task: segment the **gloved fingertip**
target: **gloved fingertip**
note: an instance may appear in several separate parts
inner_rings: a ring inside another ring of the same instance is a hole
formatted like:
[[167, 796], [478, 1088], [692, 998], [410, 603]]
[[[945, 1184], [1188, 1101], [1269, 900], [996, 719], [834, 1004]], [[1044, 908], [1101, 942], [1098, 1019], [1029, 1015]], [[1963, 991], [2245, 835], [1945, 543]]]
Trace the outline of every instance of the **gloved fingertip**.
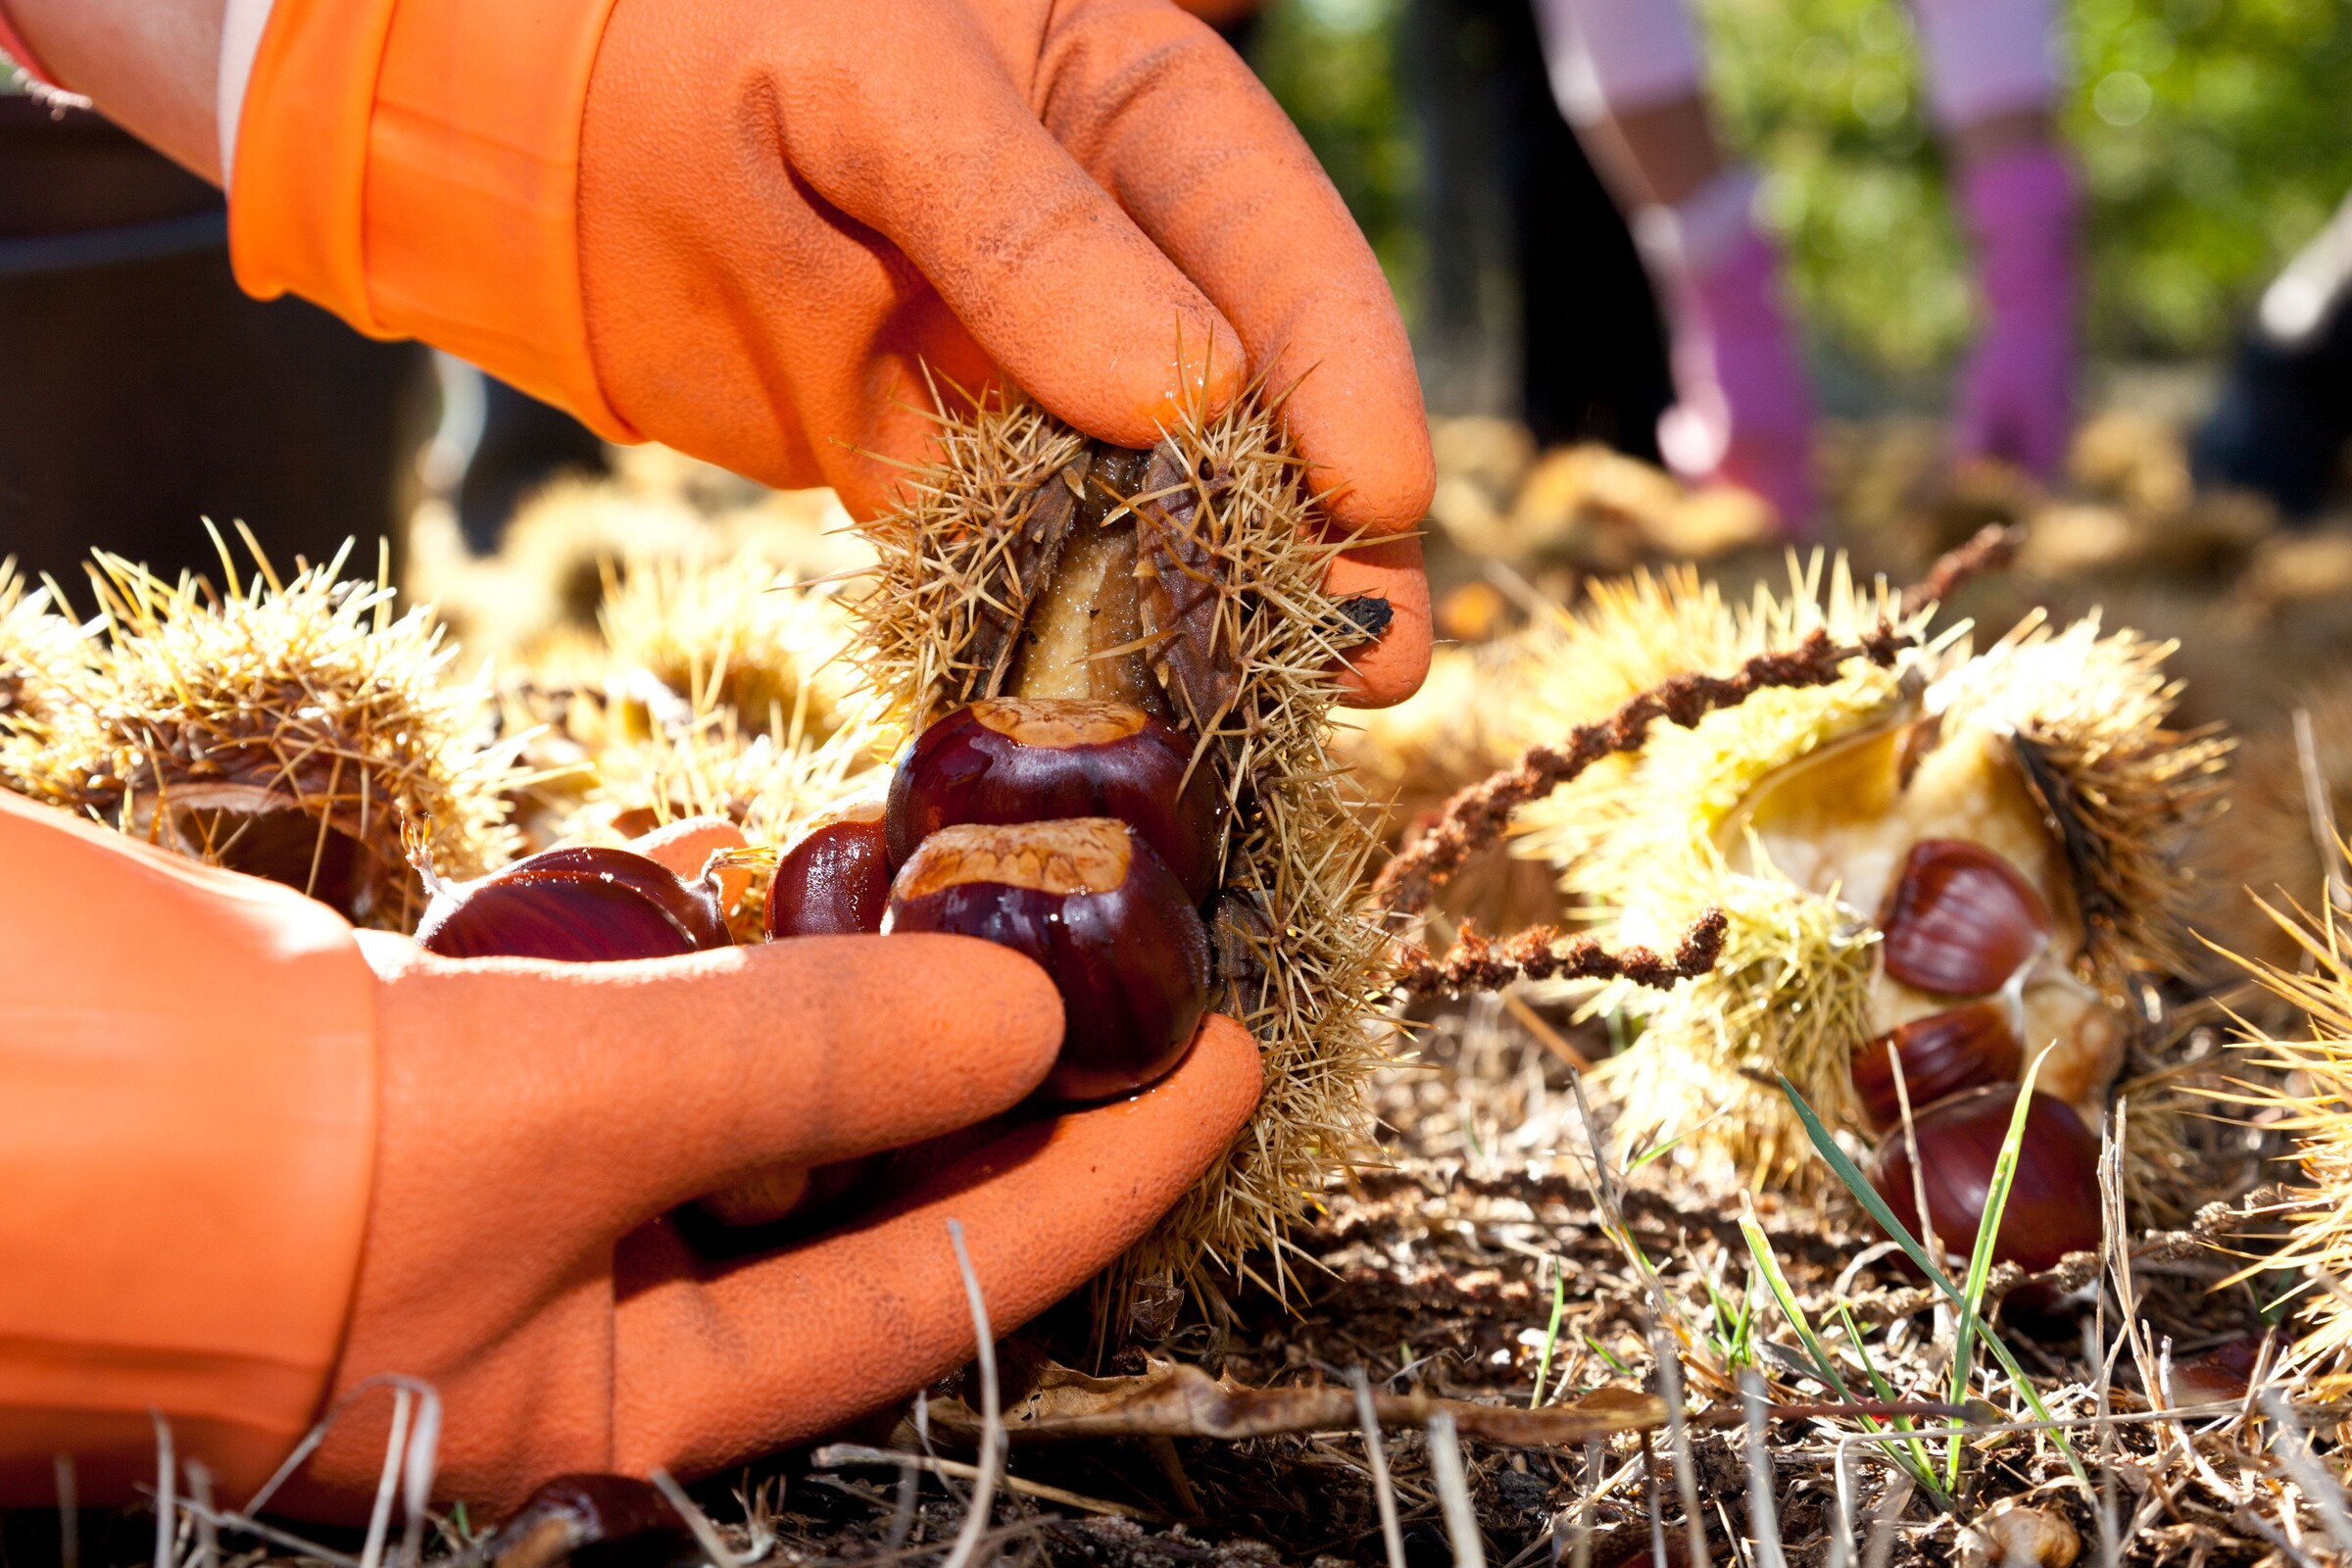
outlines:
[[1139, 354], [1113, 371], [1124, 388], [1110, 401], [1124, 404], [1092, 415], [1056, 410], [1082, 430], [1118, 444], [1138, 448], [1155, 444], [1161, 434], [1190, 420], [1214, 416], [1238, 399], [1249, 386], [1250, 367], [1240, 336], [1222, 315], [1204, 302], [1197, 308], [1178, 311], [1171, 350], [1154, 359]]
[[1409, 438], [1400, 439], [1393, 451], [1351, 458], [1344, 468], [1310, 461], [1307, 479], [1311, 491], [1321, 497], [1326, 512], [1339, 532], [1371, 536], [1397, 534], [1415, 527], [1425, 516], [1434, 494], [1436, 475], [1425, 430], [1416, 427]]
[[1259, 1048], [1245, 1026], [1229, 1016], [1214, 1013], [1203, 1022], [1190, 1060], [1196, 1108], [1204, 1126], [1223, 1128], [1228, 1138], [1246, 1124], [1256, 1105], [1263, 1090], [1264, 1069]]
[[1384, 599], [1389, 604], [1390, 623], [1377, 641], [1349, 653], [1338, 673], [1342, 706], [1378, 709], [1401, 702], [1418, 690], [1427, 673], [1432, 656], [1432, 608], [1419, 538], [1410, 536], [1360, 546], [1335, 558], [1326, 573], [1325, 590], [1338, 599], [1366, 595]]
[[1058, 1054], [1064, 1027], [1063, 1004], [1058, 991], [1043, 967], [1014, 951], [977, 938], [929, 934], [887, 938], [893, 944], [923, 944], [938, 951], [916, 955], [907, 971], [927, 974], [932, 988], [962, 1000], [954, 1040], [940, 1042], [989, 1063], [1006, 1086], [1018, 1085], [1016, 1099], [1041, 1083]]

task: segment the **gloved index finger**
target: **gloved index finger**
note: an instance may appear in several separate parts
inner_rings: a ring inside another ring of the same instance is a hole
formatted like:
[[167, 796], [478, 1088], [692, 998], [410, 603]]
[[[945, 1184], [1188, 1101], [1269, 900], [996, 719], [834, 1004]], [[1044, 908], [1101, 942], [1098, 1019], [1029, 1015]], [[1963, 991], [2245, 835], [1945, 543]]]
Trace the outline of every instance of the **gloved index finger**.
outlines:
[[1038, 123], [971, 7], [902, 0], [882, 25], [868, 8], [815, 6], [795, 14], [794, 49], [829, 67], [797, 71], [786, 84], [781, 120], [794, 167], [834, 206], [885, 235], [910, 259], [987, 354], [1038, 402], [1088, 434], [1143, 448], [1197, 395], [1220, 405], [1238, 392], [1246, 373], [1243, 345], [1215, 308]]
[[1060, 8], [1041, 61], [1047, 127], [1232, 323], [1271, 393], [1284, 397], [1287, 421], [1340, 530], [1391, 534], [1410, 528], [1424, 515], [1436, 482], [1425, 410], [1404, 326], [1376, 258], [1303, 139], [1245, 64], [1209, 28], [1159, 0], [1101, 0], [1092, 5]]
[[393, 961], [381, 1007], [387, 1096], [406, 1113], [437, 1118], [449, 1147], [472, 1152], [454, 1178], [527, 1207], [526, 1191], [547, 1195], [556, 1235], [591, 1223], [611, 1234], [775, 1164], [818, 1165], [925, 1140], [978, 1122], [1018, 1102], [1043, 1079], [1060, 1045], [1060, 998], [1038, 966], [1001, 947], [956, 936], [818, 937], [647, 962], [565, 964], [517, 959], [447, 960], [416, 955]]

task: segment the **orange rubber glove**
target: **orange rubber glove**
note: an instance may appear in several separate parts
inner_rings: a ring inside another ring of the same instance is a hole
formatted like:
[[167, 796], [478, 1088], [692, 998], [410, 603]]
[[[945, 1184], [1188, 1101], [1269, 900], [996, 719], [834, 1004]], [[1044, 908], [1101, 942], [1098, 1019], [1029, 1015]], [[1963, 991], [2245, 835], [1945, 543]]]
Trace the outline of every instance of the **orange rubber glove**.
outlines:
[[[359, 933], [288, 889], [168, 858], [0, 792], [0, 1506], [47, 1500], [54, 1453], [73, 1452], [85, 1501], [122, 1500], [153, 1466], [152, 1404], [234, 1503], [268, 1475], [332, 1395], [381, 1371], [426, 1378], [445, 1398], [441, 1494], [499, 1514], [554, 1473], [583, 1469], [709, 1471], [839, 1424], [954, 1369], [974, 1342], [944, 1222], [960, 1218], [995, 1327], [1006, 1331], [1071, 1290], [1133, 1242], [1226, 1148], [1258, 1093], [1257, 1054], [1239, 1026], [1212, 1019], [1182, 1069], [1137, 1100], [1056, 1118], [980, 1128], [912, 1191], [850, 1228], [769, 1255], [713, 1265], [686, 1250], [663, 1214], [774, 1161], [824, 1163], [970, 1127], [1017, 1102], [1049, 1068], [1059, 1035], [1059, 1004], [1041, 971], [1003, 950], [956, 937], [824, 938], [640, 964], [437, 960], [399, 937]], [[382, 1458], [386, 1407], [362, 1404], [336, 1430], [288, 1499], [322, 1517], [364, 1517]]]
[[[777, 486], [828, 481], [860, 515], [880, 510], [930, 432], [925, 367], [968, 389], [1010, 380], [1081, 431], [1145, 446], [1189, 394], [1227, 399], [1252, 372], [1291, 392], [1286, 414], [1316, 487], [1348, 533], [1396, 534], [1419, 520], [1435, 483], [1425, 419], [1405, 331], [1372, 253], [1294, 127], [1230, 48], [1166, 0], [276, 0], [242, 101], [231, 184], [231, 240], [240, 281], [256, 294], [302, 293], [371, 332], [423, 337], [572, 411], [612, 438], [653, 437]], [[1395, 702], [1418, 684], [1428, 654], [1427, 587], [1411, 541], [1365, 553], [1348, 587], [1389, 593], [1397, 624], [1352, 676], [1361, 702]]]

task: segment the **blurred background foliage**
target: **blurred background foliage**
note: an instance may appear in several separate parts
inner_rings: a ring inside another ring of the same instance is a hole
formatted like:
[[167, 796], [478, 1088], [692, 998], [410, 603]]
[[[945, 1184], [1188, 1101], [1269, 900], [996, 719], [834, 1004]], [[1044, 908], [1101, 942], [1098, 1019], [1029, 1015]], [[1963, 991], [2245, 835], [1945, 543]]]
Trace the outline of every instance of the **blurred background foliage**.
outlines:
[[[2346, 97], [2352, 93], [2352, 7], [2339, 0], [2067, 0], [2058, 51], [2070, 92], [2063, 112], [2088, 189], [2089, 335], [2094, 352], [2125, 358], [2202, 357], [2225, 349], [2261, 285], [2352, 188]], [[1964, 345], [1972, 315], [1960, 235], [1944, 198], [1941, 155], [1925, 122], [1916, 41], [1909, 12], [1895, 0], [1698, 0], [1723, 134], [1767, 170], [1760, 214], [1787, 241], [1805, 325], [1824, 352], [1898, 379], [1946, 362]], [[1251, 45], [1252, 60], [1333, 172], [1412, 313], [1431, 242], [1418, 220], [1415, 109], [1399, 86], [1407, 0], [1273, 0]]]

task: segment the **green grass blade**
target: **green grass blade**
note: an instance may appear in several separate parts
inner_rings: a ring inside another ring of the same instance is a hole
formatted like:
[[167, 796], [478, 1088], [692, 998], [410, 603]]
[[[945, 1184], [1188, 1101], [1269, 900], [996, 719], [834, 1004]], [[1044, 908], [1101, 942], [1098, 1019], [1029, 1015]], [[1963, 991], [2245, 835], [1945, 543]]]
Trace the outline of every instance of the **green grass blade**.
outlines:
[[[1950, 1403], [1965, 1402], [1972, 1377], [1977, 1331], [1997, 1239], [2015, 1175], [2037, 1071], [2051, 1048], [2047, 1048], [2028, 1067], [2015, 1101], [2012, 1117], [1999, 1150], [1964, 1283], [1950, 1377]], [[1946, 1466], [1947, 1485], [1954, 1491], [1958, 1489], [1961, 1446], [1956, 1439], [1950, 1446]]]
[[1813, 1360], [1824, 1382], [1843, 1400], [1852, 1398], [1848, 1389], [1782, 1272], [1767, 1238], [1752, 1216], [1742, 1215], [1738, 1224], [1769, 1291]]
[[[1889, 1403], [1896, 1402], [1899, 1396], [1876, 1366], [1859, 1328], [1844, 1303], [1839, 1300], [1837, 1310], [1849, 1342], [1854, 1348], [1875, 1396]], [[1950, 1504], [1942, 1489], [1934, 1481], [1934, 1467], [1924, 1443], [1915, 1439], [1907, 1446], [1913, 1457], [1912, 1472], [1938, 1507], [1948, 1509]], [[1891, 1424], [1896, 1431], [1916, 1431], [1916, 1423], [1909, 1417], [1892, 1417]]]
[[[1778, 1075], [1783, 1092], [1803, 1124], [1812, 1143], [1854, 1199], [1954, 1304], [1971, 1329], [2009, 1375], [2037, 1421], [2056, 1420], [1998, 1335], [1984, 1334], [1963, 1292], [1900, 1221], [1865, 1176], [1839, 1147], [1814, 1109], [1785, 1074]], [[2092, 1482], [2064, 1433], [2054, 1430], [2049, 1434], [2076, 1477], [2087, 1487]]]
[[1632, 1375], [1632, 1368], [1609, 1350], [1590, 1334], [1581, 1336], [1587, 1345], [1607, 1366], [1620, 1375]]
[[[1841, 1400], [1851, 1400], [1853, 1396], [1793, 1294], [1771, 1250], [1769, 1241], [1751, 1216], [1742, 1216], [1740, 1222], [1742, 1235], [1771, 1295], [1797, 1335], [1824, 1381]], [[1941, 1506], [1945, 1505], [1943, 1490], [1936, 1483], [1933, 1465], [1928, 1461], [1923, 1446], [1915, 1443], [1911, 1446], [1919, 1452], [1915, 1463], [1899, 1451], [1892, 1455], [1912, 1472], [1914, 1478]], [[1870, 1416], [1857, 1418], [1866, 1431], [1883, 1431], [1881, 1423]], [[1893, 1395], [1882, 1391], [1880, 1397], [1892, 1400]]]
[[1529, 1407], [1533, 1410], [1541, 1405], [1547, 1374], [1557, 1345], [1564, 1312], [1564, 1286], [1565, 1264], [1555, 1259], [1553, 1299], [1549, 1321], [1540, 1357]]

